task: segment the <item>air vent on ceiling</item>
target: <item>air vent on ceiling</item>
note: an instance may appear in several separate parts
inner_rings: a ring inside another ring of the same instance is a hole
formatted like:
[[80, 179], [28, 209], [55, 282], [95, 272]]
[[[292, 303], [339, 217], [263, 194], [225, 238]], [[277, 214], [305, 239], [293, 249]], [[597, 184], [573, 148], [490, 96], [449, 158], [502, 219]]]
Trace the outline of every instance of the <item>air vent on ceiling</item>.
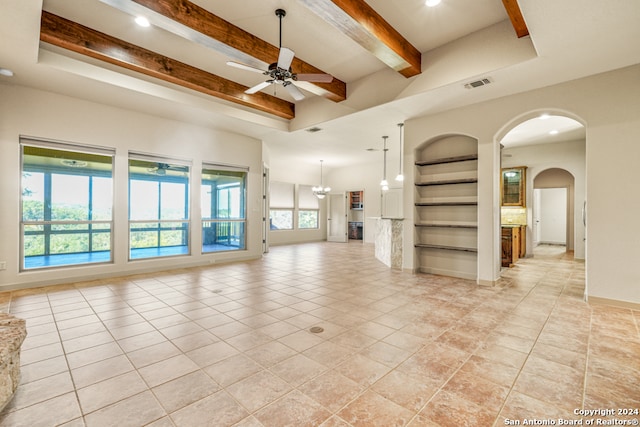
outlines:
[[305, 130], [308, 132], [313, 133], [315, 133], [321, 131], [322, 129], [318, 127], [312, 127]]
[[483, 78], [483, 79], [471, 82], [464, 85], [465, 88], [470, 89], [471, 89], [483, 86], [492, 83], [492, 81], [488, 78]]

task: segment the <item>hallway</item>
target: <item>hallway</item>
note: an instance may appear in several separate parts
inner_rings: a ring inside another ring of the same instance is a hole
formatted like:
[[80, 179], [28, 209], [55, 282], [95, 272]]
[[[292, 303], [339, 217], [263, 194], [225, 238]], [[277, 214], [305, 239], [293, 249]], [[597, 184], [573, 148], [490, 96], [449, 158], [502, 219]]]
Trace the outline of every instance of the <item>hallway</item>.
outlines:
[[[584, 263], [574, 261], [569, 254], [541, 254], [520, 260], [493, 288], [479, 287], [465, 280], [390, 270], [373, 257], [373, 245], [321, 243], [274, 247], [261, 260], [225, 264], [4, 293], [0, 295], [0, 309], [27, 319], [28, 335], [22, 350], [22, 384], [0, 417], [0, 426], [204, 426], [436, 426], [497, 426], [534, 419], [639, 419], [640, 415], [580, 416], [578, 410], [640, 409], [640, 311], [584, 303]], [[312, 327], [321, 327], [323, 332], [311, 333]]]

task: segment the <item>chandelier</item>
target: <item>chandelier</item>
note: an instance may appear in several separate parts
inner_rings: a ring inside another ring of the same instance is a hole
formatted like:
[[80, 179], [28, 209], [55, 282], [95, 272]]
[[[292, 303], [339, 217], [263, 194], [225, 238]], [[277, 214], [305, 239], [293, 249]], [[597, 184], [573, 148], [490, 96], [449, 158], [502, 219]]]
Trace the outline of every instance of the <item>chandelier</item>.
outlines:
[[325, 187], [323, 186], [322, 173], [322, 166], [323, 160], [320, 160], [320, 184], [321, 185], [312, 187], [312, 190], [315, 196], [319, 199], [324, 199], [327, 193], [331, 191], [331, 187]]

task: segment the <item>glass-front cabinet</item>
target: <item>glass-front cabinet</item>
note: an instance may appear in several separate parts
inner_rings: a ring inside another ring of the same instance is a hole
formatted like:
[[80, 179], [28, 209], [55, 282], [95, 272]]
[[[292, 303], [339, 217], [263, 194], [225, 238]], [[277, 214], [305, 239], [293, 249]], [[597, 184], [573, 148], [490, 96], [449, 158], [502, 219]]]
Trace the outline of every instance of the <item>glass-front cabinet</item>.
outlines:
[[502, 206], [513, 206], [526, 207], [526, 166], [520, 166], [522, 167], [504, 168], [502, 169], [501, 178], [501, 192]]

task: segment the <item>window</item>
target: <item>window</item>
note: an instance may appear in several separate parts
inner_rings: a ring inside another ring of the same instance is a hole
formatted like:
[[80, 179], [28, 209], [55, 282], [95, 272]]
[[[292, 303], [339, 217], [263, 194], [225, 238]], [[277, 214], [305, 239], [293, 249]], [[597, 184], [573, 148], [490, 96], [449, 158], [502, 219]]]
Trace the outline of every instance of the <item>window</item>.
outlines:
[[181, 162], [134, 153], [130, 153], [129, 164], [129, 260], [167, 256], [189, 255], [189, 165]]
[[112, 262], [112, 218], [113, 190], [112, 175], [114, 150], [100, 147], [87, 147], [78, 145], [21, 138], [22, 162], [21, 211], [21, 270], [59, 266], [65, 266], [94, 263]]
[[313, 193], [312, 186], [304, 185], [300, 185], [298, 193], [298, 229], [318, 229], [319, 207], [319, 202], [317, 197]]
[[247, 170], [243, 170], [221, 166], [203, 164], [201, 194], [202, 244], [202, 253], [241, 250], [246, 248], [246, 180]]
[[274, 182], [270, 182], [270, 230], [293, 230], [294, 193], [294, 184], [290, 183]]

